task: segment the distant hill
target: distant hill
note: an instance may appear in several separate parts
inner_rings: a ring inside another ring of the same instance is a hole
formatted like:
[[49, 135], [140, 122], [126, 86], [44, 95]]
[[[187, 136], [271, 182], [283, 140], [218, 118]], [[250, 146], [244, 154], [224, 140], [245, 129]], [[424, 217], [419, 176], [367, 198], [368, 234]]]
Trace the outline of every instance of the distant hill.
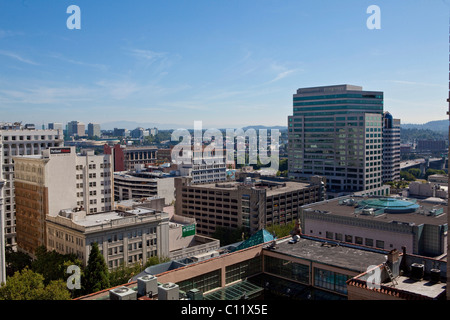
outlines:
[[115, 128], [132, 130], [141, 127], [145, 129], [157, 127], [160, 130], [166, 130], [170, 129], [179, 128], [180, 126], [181, 125], [173, 124], [165, 124], [146, 122], [145, 123], [134, 121], [112, 121], [114, 122], [109, 122], [101, 123], [101, 129], [104, 130], [112, 130]]
[[[177, 124], [165, 124], [148, 122], [126, 121], [116, 121], [112, 122], [106, 122], [101, 124], [101, 130], [112, 130], [115, 128], [132, 130], [138, 127], [141, 127], [145, 129], [157, 127], [160, 130], [168, 130], [182, 128], [186, 128], [181, 125]], [[277, 129], [281, 131], [287, 130], [287, 126], [269, 126], [255, 125], [253, 126], [247, 126], [242, 128], [244, 131], [250, 128], [257, 130], [262, 129], [272, 130], [270, 129]], [[238, 128], [230, 127], [230, 129], [236, 129]], [[191, 126], [186, 129], [192, 129], [192, 126]], [[222, 129], [228, 129], [226, 127]], [[206, 127], [202, 129], [207, 129]]]
[[401, 128], [404, 129], [420, 129], [424, 130], [441, 131], [447, 132], [449, 129], [449, 120], [447, 119], [445, 120], [438, 120], [432, 121], [422, 124], [401, 124]]

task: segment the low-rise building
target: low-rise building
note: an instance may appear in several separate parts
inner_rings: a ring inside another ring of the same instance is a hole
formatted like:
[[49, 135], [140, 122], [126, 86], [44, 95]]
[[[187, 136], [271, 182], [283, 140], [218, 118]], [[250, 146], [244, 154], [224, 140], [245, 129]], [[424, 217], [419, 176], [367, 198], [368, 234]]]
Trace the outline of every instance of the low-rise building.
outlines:
[[90, 215], [83, 211], [62, 210], [57, 216], [47, 216], [46, 223], [47, 240], [46, 245], [48, 250], [54, 250], [62, 254], [72, 253], [77, 255], [86, 266], [92, 243], [96, 242], [109, 268], [114, 268], [124, 265], [139, 263], [144, 264], [147, 259], [154, 256], [169, 257], [169, 216], [165, 212], [143, 207], [135, 207], [134, 209], [123, 211], [117, 210]]
[[447, 251], [446, 243], [448, 226], [447, 221], [447, 203], [433, 198], [424, 199], [402, 198], [390, 198], [371, 196], [359, 196], [353, 195], [319, 202], [302, 206], [300, 216], [302, 231], [307, 235], [321, 237], [332, 240], [345, 242], [388, 250], [405, 246], [410, 253], [424, 256], [439, 257], [446, 255]]

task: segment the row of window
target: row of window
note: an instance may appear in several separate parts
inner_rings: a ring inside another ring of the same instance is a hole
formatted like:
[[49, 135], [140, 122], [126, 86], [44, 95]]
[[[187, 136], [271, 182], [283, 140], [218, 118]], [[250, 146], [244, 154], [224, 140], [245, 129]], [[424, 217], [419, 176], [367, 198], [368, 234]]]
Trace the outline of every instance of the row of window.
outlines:
[[[342, 233], [335, 233], [328, 231], [326, 231], [326, 238], [341, 241], [363, 245], [371, 247], [375, 247], [381, 249], [385, 249], [385, 241], [381, 240], [375, 240], [371, 238], [364, 238], [359, 236], [347, 235], [348, 234], [343, 235]], [[391, 243], [390, 247], [392, 248], [393, 246]], [[311, 234], [314, 231], [310, 230]]]

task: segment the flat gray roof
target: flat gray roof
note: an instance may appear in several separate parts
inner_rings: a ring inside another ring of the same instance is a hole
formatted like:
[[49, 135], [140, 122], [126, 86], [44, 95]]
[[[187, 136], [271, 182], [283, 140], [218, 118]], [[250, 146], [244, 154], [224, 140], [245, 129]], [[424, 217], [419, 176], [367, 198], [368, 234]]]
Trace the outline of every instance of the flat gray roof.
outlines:
[[301, 208], [305, 209], [309, 208], [313, 210], [318, 210], [328, 214], [350, 217], [361, 219], [372, 220], [389, 223], [390, 222], [396, 221], [408, 223], [413, 223], [417, 225], [425, 224], [434, 225], [442, 225], [447, 224], [447, 216], [448, 206], [446, 205], [430, 202], [425, 199], [422, 200], [414, 199], [418, 205], [422, 206], [425, 212], [434, 208], [443, 208], [443, 213], [437, 216], [429, 216], [425, 214], [420, 214], [415, 212], [411, 213], [386, 213], [376, 216], [359, 214], [355, 216], [355, 207], [343, 204], [339, 204], [339, 201], [343, 199], [350, 199], [352, 198], [358, 201], [369, 199], [368, 197], [347, 196], [345, 197], [337, 198], [306, 205]]
[[298, 242], [292, 244], [287, 240], [283, 242], [277, 242], [277, 249], [265, 249], [287, 255], [292, 257], [304, 259], [357, 272], [358, 273], [362, 273], [366, 271], [369, 266], [378, 265], [386, 261], [387, 252], [379, 251], [371, 251], [343, 245], [330, 245], [329, 243], [305, 238], [301, 238]]

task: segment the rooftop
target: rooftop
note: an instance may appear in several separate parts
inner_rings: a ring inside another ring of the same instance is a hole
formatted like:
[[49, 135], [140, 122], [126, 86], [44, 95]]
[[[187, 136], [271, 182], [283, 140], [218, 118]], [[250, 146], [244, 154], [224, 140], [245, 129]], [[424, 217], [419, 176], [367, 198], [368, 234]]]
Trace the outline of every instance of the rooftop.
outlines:
[[263, 179], [258, 179], [251, 182], [228, 181], [226, 182], [209, 183], [201, 184], [196, 184], [195, 187], [202, 188], [222, 190], [236, 190], [240, 187], [244, 187], [255, 189], [267, 189], [267, 196], [271, 196], [284, 193], [306, 188], [310, 187], [312, 184], [307, 183], [288, 181], [275, 181]]
[[358, 196], [352, 195], [319, 202], [303, 206], [303, 210], [311, 210], [318, 213], [335, 215], [349, 217], [354, 217], [360, 219], [376, 220], [382, 222], [388, 223], [393, 222], [400, 222], [419, 225], [421, 224], [438, 225], [443, 225], [447, 224], [447, 204], [442, 202], [432, 201], [433, 199], [392, 198], [380, 197]]
[[278, 242], [275, 249], [268, 249], [275, 252], [290, 256], [341, 268], [358, 272], [365, 272], [369, 266], [384, 263], [386, 260], [386, 251], [367, 248], [360, 246], [354, 246], [345, 244], [339, 245], [332, 242], [322, 241], [317, 241], [319, 238], [311, 238], [303, 235], [295, 244], [285, 240]]

